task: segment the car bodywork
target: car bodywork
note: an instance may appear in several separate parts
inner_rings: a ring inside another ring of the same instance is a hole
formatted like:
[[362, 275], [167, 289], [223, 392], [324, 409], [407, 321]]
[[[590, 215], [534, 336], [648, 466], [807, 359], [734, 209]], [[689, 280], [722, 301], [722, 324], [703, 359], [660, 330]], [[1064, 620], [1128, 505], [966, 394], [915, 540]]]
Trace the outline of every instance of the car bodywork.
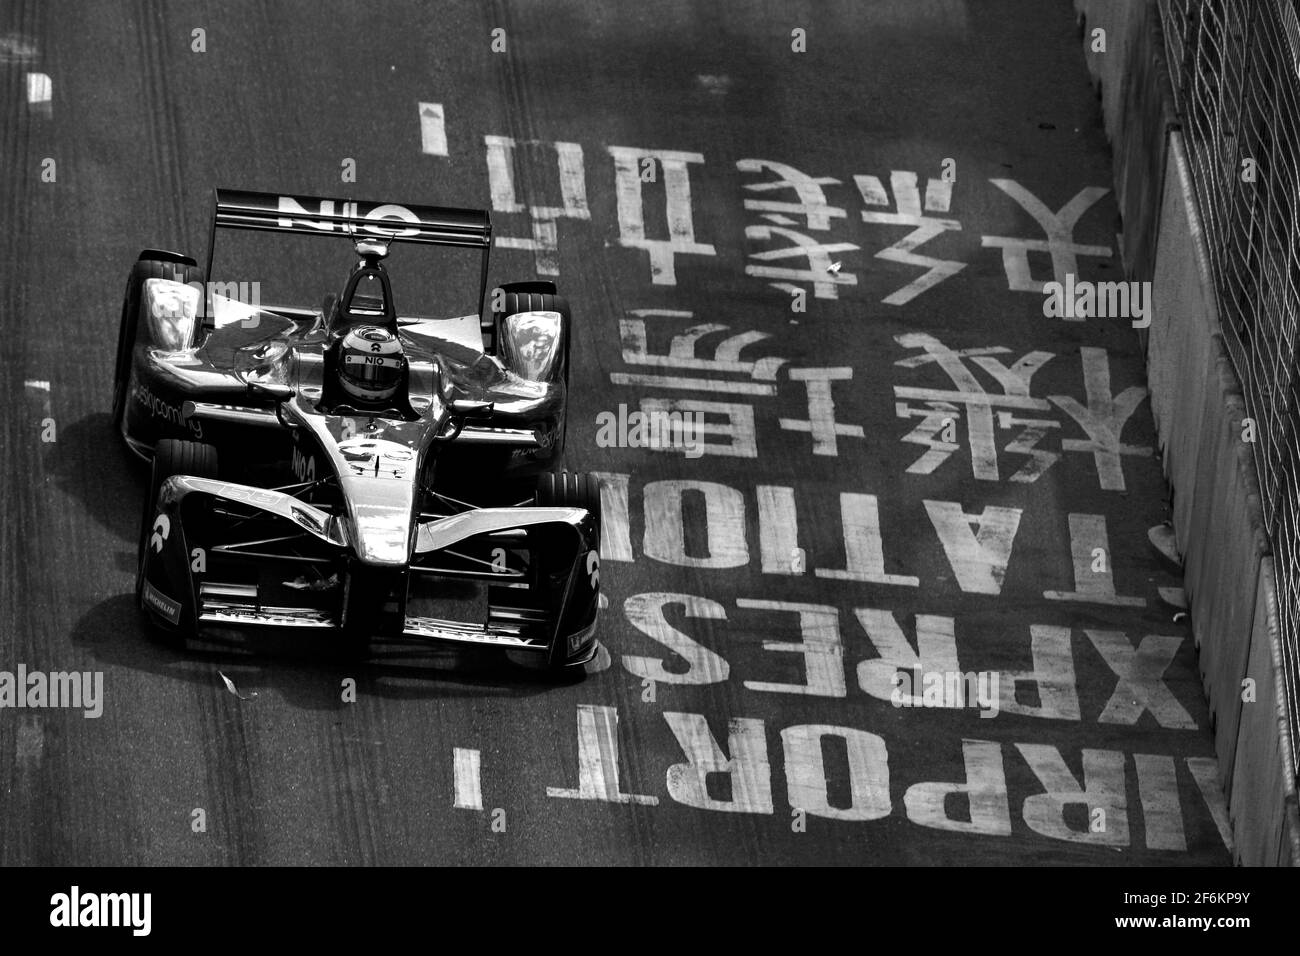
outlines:
[[[211, 292], [211, 247], [202, 283], [145, 277], [125, 304], [119, 358], [126, 394], [116, 421], [128, 448], [146, 459], [163, 439], [198, 442], [218, 449], [221, 475], [169, 475], [144, 510], [137, 589], [140, 604], [159, 626], [190, 635], [203, 626], [258, 625], [341, 631], [354, 635], [476, 643], [534, 652], [553, 667], [581, 664], [594, 653], [599, 585], [599, 516], [583, 506], [538, 506], [521, 489], [563, 460], [570, 318], [550, 283], [515, 284], [547, 307], [482, 320], [478, 314], [446, 318], [396, 315], [389, 276], [381, 263], [391, 244], [457, 245], [484, 251], [479, 303], [486, 293], [490, 222], [484, 211], [217, 190], [214, 206], [213, 245], [219, 228], [254, 229], [340, 237], [353, 243], [359, 256], [340, 294], [319, 307], [254, 305]], [[337, 385], [335, 347], [345, 331], [362, 323], [390, 329], [402, 342], [407, 367], [397, 395], [382, 408], [359, 407]], [[169, 253], [145, 252], [176, 264], [188, 276], [198, 273], [195, 261]]]

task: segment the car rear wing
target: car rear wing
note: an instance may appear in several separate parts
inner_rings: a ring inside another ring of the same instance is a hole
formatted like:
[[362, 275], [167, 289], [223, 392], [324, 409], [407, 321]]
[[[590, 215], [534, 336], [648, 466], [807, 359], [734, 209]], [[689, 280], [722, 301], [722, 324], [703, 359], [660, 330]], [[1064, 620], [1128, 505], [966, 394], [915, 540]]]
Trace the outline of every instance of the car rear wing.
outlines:
[[479, 248], [483, 251], [480, 298], [480, 310], [486, 291], [488, 257], [491, 246], [491, 225], [488, 211], [451, 207], [389, 203], [222, 189], [216, 189], [205, 280], [210, 283], [217, 228], [286, 232], [309, 235], [346, 236], [431, 245]]

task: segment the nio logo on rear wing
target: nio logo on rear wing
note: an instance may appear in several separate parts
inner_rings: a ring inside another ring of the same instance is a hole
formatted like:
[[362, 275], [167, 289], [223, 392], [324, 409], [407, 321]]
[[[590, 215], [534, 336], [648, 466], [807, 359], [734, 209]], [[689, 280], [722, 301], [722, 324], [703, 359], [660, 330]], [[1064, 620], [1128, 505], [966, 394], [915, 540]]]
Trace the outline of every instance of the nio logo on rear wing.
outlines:
[[356, 239], [371, 237], [406, 243], [477, 248], [482, 251], [479, 296], [479, 310], [485, 297], [491, 244], [491, 225], [488, 211], [462, 208], [373, 202], [216, 189], [205, 276], [205, 287], [210, 287], [217, 228], [224, 228], [349, 237]]
[[483, 248], [491, 245], [491, 226], [487, 210], [358, 201], [217, 189], [214, 227], [292, 232], [308, 234], [372, 236], [404, 242]]

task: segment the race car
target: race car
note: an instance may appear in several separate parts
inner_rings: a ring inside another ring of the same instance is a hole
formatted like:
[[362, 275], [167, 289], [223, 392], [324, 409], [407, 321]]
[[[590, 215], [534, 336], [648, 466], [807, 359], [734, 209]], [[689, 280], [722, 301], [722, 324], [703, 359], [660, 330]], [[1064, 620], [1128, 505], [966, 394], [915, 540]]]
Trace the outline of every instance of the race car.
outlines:
[[[499, 646], [556, 673], [576, 672], [596, 653], [602, 496], [595, 476], [563, 471], [571, 325], [570, 308], [550, 281], [511, 282], [493, 290], [491, 311], [484, 311], [492, 230], [487, 211], [216, 190], [207, 266], [176, 252], [146, 249], [130, 271], [121, 312], [111, 420], [131, 451], [153, 463], [138, 545], [137, 602], [158, 633], [182, 642], [211, 627], [271, 627], [313, 630], [364, 650], [374, 638]], [[212, 251], [218, 234], [230, 229], [295, 233], [350, 243], [352, 264], [338, 294], [326, 294], [320, 307], [268, 305], [214, 292]], [[448, 318], [397, 312], [403, 294], [384, 265], [424, 244], [482, 250], [477, 313]]]

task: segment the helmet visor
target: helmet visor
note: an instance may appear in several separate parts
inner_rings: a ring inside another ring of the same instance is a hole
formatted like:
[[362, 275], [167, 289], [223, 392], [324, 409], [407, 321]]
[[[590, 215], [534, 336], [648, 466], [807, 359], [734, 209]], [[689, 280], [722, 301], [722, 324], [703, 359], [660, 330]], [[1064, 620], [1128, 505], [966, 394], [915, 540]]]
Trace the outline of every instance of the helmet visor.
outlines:
[[388, 385], [397, 380], [400, 375], [401, 357], [394, 355], [360, 354], [348, 351], [343, 357], [344, 366], [343, 371], [344, 375], [353, 381], [369, 385]]

